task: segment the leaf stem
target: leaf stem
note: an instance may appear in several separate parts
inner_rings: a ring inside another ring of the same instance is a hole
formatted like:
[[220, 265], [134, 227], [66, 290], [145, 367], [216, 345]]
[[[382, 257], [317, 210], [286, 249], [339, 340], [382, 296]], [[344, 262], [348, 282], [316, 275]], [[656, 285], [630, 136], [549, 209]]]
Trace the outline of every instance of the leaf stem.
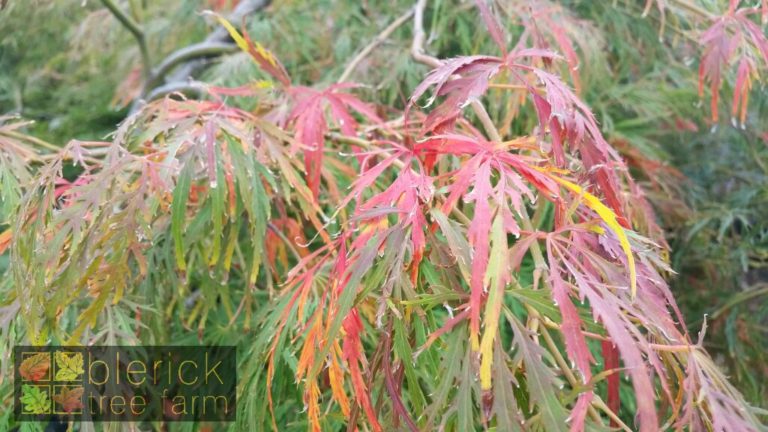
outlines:
[[271, 222], [268, 222], [267, 227], [271, 231], [283, 241], [291, 253], [298, 262], [300, 262], [302, 258], [298, 251], [293, 244], [282, 231]]
[[[566, 362], [548, 331], [544, 328], [542, 328], [540, 333], [541, 333], [546, 343], [556, 362], [563, 372], [566, 378], [569, 382], [572, 388], [577, 389], [580, 387], [584, 387], [584, 384], [579, 382]], [[596, 422], [600, 423], [600, 416], [592, 405], [589, 405], [588, 410], [589, 414]], [[534, 311], [534, 309], [528, 306], [529, 312]]]
[[475, 100], [470, 103], [470, 105], [479, 119], [490, 139], [494, 142], [502, 142], [502, 138], [495, 126], [487, 111], [482, 104], [478, 101]]
[[491, 83], [487, 86], [490, 88], [502, 89], [509, 90], [527, 90], [527, 87], [523, 85], [507, 84], [495, 83]]

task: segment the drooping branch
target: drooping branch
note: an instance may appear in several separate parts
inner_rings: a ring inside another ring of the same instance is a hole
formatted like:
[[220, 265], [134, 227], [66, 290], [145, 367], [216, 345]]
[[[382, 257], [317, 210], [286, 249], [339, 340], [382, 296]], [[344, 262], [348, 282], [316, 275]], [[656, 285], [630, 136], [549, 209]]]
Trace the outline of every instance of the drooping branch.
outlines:
[[146, 42], [145, 33], [138, 24], [111, 0], [101, 0], [102, 3], [112, 14], [134, 37], [138, 43], [142, 59], [142, 64], [143, 76], [145, 80], [149, 79], [151, 72], [151, 58], [150, 58]]
[[[203, 59], [232, 52], [236, 47], [232, 42], [226, 30], [218, 25], [202, 42], [188, 47], [182, 48], [168, 55], [153, 72], [154, 85], [162, 85], [162, 78], [167, 82], [187, 80], [203, 63]], [[248, 15], [265, 7], [271, 2], [268, 0], [242, 0], [227, 17], [228, 21], [238, 24]], [[166, 75], [170, 74], [175, 69], [177, 70], [166, 79]], [[149, 88], [143, 94], [148, 93], [153, 89]], [[224, 45], [231, 45], [225, 49]], [[220, 47], [219, 51], [214, 47]]]
[[202, 42], [185, 47], [173, 52], [162, 61], [158, 66], [153, 69], [151, 76], [151, 80], [146, 87], [150, 89], [154, 87], [171, 71], [178, 66], [188, 61], [201, 58], [213, 57], [238, 51], [236, 44], [221, 42]]
[[414, 8], [414, 17], [413, 40], [411, 50], [412, 57], [418, 62], [419, 62], [434, 68], [439, 67], [441, 64], [440, 60], [432, 56], [425, 54], [423, 46], [424, 45], [425, 35], [423, 25], [423, 14], [426, 7], [426, 0], [418, 0]]
[[167, 83], [153, 89], [145, 98], [146, 101], [152, 101], [173, 93], [182, 93], [188, 95], [192, 94], [197, 95], [201, 93], [204, 87], [200, 82], [189, 80], [187, 81], [182, 81]]
[[[132, 104], [130, 112], [134, 112], [144, 103], [173, 92], [190, 90], [199, 91], [199, 86], [190, 85], [190, 78], [206, 65], [208, 59], [235, 52], [238, 50], [237, 46], [232, 42], [227, 31], [218, 25], [202, 42], [178, 49], [167, 56], [155, 67], [150, 69], [139, 97]], [[248, 15], [269, 5], [270, 0], [242, 0], [227, 17], [228, 22], [239, 23]]]

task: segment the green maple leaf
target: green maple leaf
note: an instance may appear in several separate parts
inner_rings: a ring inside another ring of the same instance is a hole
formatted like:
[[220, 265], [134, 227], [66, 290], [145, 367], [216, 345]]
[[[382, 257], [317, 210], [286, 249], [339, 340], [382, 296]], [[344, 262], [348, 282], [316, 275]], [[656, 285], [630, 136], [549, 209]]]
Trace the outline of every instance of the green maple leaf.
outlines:
[[70, 381], [77, 380], [79, 376], [83, 374], [83, 358], [82, 353], [70, 353], [59, 351], [55, 352], [55, 362], [57, 367], [56, 369], [55, 380], [60, 381]]
[[48, 392], [44, 391], [38, 386], [32, 386], [24, 384], [22, 387], [22, 395], [20, 400], [23, 405], [23, 412], [29, 414], [46, 414], [50, 412], [50, 402]]

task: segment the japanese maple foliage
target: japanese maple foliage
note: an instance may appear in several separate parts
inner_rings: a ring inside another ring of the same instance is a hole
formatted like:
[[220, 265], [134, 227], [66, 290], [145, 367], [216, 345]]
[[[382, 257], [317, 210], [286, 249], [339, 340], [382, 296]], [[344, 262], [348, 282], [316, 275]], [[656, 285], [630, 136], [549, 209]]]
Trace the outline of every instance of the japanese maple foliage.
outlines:
[[[593, 389], [603, 380], [626, 372], [635, 389], [639, 430], [659, 430], [661, 422], [681, 428], [722, 427], [713, 412], [726, 417], [731, 430], [757, 430], [757, 419], [746, 410], [733, 408], [744, 403], [730, 386], [711, 396], [693, 376], [680, 380], [680, 371], [711, 364], [687, 335], [682, 319], [661, 274], [668, 271], [655, 244], [632, 231], [627, 209], [645, 204], [641, 195], [637, 195], [620, 157], [606, 142], [591, 112], [557, 75], [542, 69], [560, 58], [551, 50], [522, 48], [506, 51], [504, 34], [482, 2], [480, 11], [503, 56], [472, 56], [448, 60], [432, 71], [414, 93], [412, 103], [434, 86], [428, 105], [443, 97], [443, 102], [425, 116], [417, 130], [409, 126], [414, 114], [407, 111], [401, 143], [372, 139], [358, 178], [343, 203], [356, 201], [352, 217], [344, 224], [332, 248], [323, 249], [310, 271], [303, 262], [287, 283], [291, 298], [280, 320], [280, 331], [271, 345], [267, 384], [271, 382], [280, 349], [288, 348], [281, 336], [292, 320], [300, 346], [296, 379], [303, 383], [311, 430], [322, 430], [320, 415], [323, 370], [327, 368], [331, 399], [358, 422], [344, 388], [344, 366], [354, 401], [372, 430], [383, 430], [382, 424], [402, 425], [412, 430], [434, 426], [434, 417], [420, 415], [419, 399], [429, 413], [444, 412], [443, 424], [455, 422], [459, 431], [473, 428], [474, 406], [479, 406], [479, 422], [511, 430], [526, 428], [526, 420], [538, 423], [546, 430], [583, 430], [590, 423], [624, 424], [615, 416], [617, 393], [608, 392], [608, 407]], [[480, 118], [486, 117], [478, 103], [494, 78], [501, 75], [528, 92], [540, 123], [538, 133], [505, 141], [488, 123], [484, 124], [490, 140], [463, 122], [463, 109], [471, 104]], [[436, 385], [437, 396], [419, 382], [426, 356], [460, 352], [461, 372], [447, 378], [459, 384], [455, 394]], [[624, 369], [598, 370], [594, 359], [600, 356], [588, 339], [603, 341], [605, 366], [614, 348], [620, 354]], [[327, 280], [311, 316], [304, 315], [313, 281], [324, 268]], [[554, 208], [553, 225], [548, 231], [533, 225], [528, 211]], [[509, 385], [521, 370], [529, 407], [520, 408]], [[379, 379], [390, 408], [373, 409], [371, 395]], [[559, 368], [570, 388], [568, 399], [554, 396], [564, 388], [551, 368]], [[394, 166], [399, 172], [390, 183], [367, 193]], [[505, 299], [510, 289], [517, 290], [518, 312]], [[372, 342], [370, 356], [361, 351], [363, 334]], [[514, 338], [508, 351], [500, 338], [503, 332]], [[526, 296], [545, 293], [545, 306]], [[407, 345], [391, 354], [393, 338]], [[520, 268], [527, 256], [534, 262], [534, 269]], [[433, 312], [436, 306], [448, 308], [447, 318]], [[464, 332], [468, 341], [448, 337], [455, 332]], [[551, 333], [563, 338], [563, 353]], [[693, 399], [703, 403], [692, 413]], [[362, 325], [366, 309], [370, 327]], [[516, 354], [511, 363], [505, 357], [510, 352]], [[366, 382], [360, 368], [367, 367]]]
[[753, 81], [759, 78], [760, 64], [768, 67], [768, 41], [761, 27], [753, 21], [750, 16], [760, 13], [764, 23], [768, 14], [768, 4], [763, 2], [762, 11], [749, 7], [739, 7], [742, 2], [738, 0], [731, 0], [726, 14], [715, 19], [713, 24], [699, 37], [704, 49], [699, 69], [699, 92], [702, 96], [705, 83], [709, 83], [711, 90], [711, 108], [713, 121], [717, 123], [719, 115], [718, 95], [723, 83], [723, 74], [730, 65], [736, 65], [737, 77], [733, 87], [733, 95], [731, 115], [734, 126], [740, 124], [743, 128], [746, 122], [748, 100]]
[[[235, 89], [208, 87], [208, 100], [167, 99], [149, 104], [122, 125], [111, 142], [71, 142], [31, 183], [15, 227], [13, 274], [28, 339], [40, 343], [53, 339], [77, 343], [115, 342], [140, 331], [145, 325], [167, 325], [150, 311], [155, 304], [176, 312], [184, 328], [194, 330], [198, 338], [239, 325], [252, 332], [242, 356], [237, 424], [230, 428], [284, 430], [296, 424], [279, 424], [287, 409], [305, 410], [305, 415], [288, 416], [310, 430], [514, 430], [579, 431], [597, 429], [759, 431], [759, 419], [687, 330], [665, 279], [671, 272], [651, 220], [635, 221], [650, 208], [619, 153], [604, 137], [597, 119], [580, 96], [576, 53], [563, 28], [555, 26], [543, 31], [528, 21], [524, 38], [513, 45], [491, 7], [481, 0], [477, 10], [499, 52], [440, 60], [413, 92], [402, 114], [385, 122], [384, 109], [364, 103], [356, 85], [336, 83], [315, 88], [295, 84], [275, 55], [221, 19], [236, 42], [271, 80]], [[502, 134], [484, 106], [489, 88], [520, 92], [524, 111], [538, 121], [525, 135]], [[719, 88], [722, 35], [718, 26], [705, 35], [704, 78]], [[123, 327], [98, 330], [105, 314], [121, 314]], [[222, 96], [255, 100], [254, 110], [239, 109]], [[742, 99], [753, 69], [748, 59], [737, 91]], [[632, 400], [620, 399], [621, 376], [631, 380]], [[66, 180], [63, 169], [71, 161], [80, 169], [76, 179]], [[750, 30], [738, 10], [728, 18]], [[208, 317], [219, 315], [226, 324], [211, 328]]]

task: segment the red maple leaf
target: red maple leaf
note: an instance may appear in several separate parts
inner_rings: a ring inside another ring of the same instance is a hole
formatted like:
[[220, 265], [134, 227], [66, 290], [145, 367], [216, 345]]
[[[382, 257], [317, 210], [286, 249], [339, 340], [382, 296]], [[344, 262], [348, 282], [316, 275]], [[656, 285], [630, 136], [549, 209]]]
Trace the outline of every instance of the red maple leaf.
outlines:
[[48, 376], [51, 358], [49, 353], [41, 352], [24, 358], [19, 367], [19, 372], [24, 380], [33, 381], [38, 381]]
[[354, 84], [333, 84], [323, 91], [301, 86], [295, 86], [288, 89], [294, 100], [294, 105], [288, 120], [294, 122], [297, 141], [304, 145], [305, 165], [307, 184], [317, 200], [319, 192], [325, 139], [325, 135], [329, 129], [329, 123], [335, 124], [345, 136], [353, 136], [357, 134], [358, 124], [352, 114], [352, 110], [369, 120], [375, 122], [381, 121], [372, 106], [363, 102], [351, 94], [340, 91], [358, 86]]

